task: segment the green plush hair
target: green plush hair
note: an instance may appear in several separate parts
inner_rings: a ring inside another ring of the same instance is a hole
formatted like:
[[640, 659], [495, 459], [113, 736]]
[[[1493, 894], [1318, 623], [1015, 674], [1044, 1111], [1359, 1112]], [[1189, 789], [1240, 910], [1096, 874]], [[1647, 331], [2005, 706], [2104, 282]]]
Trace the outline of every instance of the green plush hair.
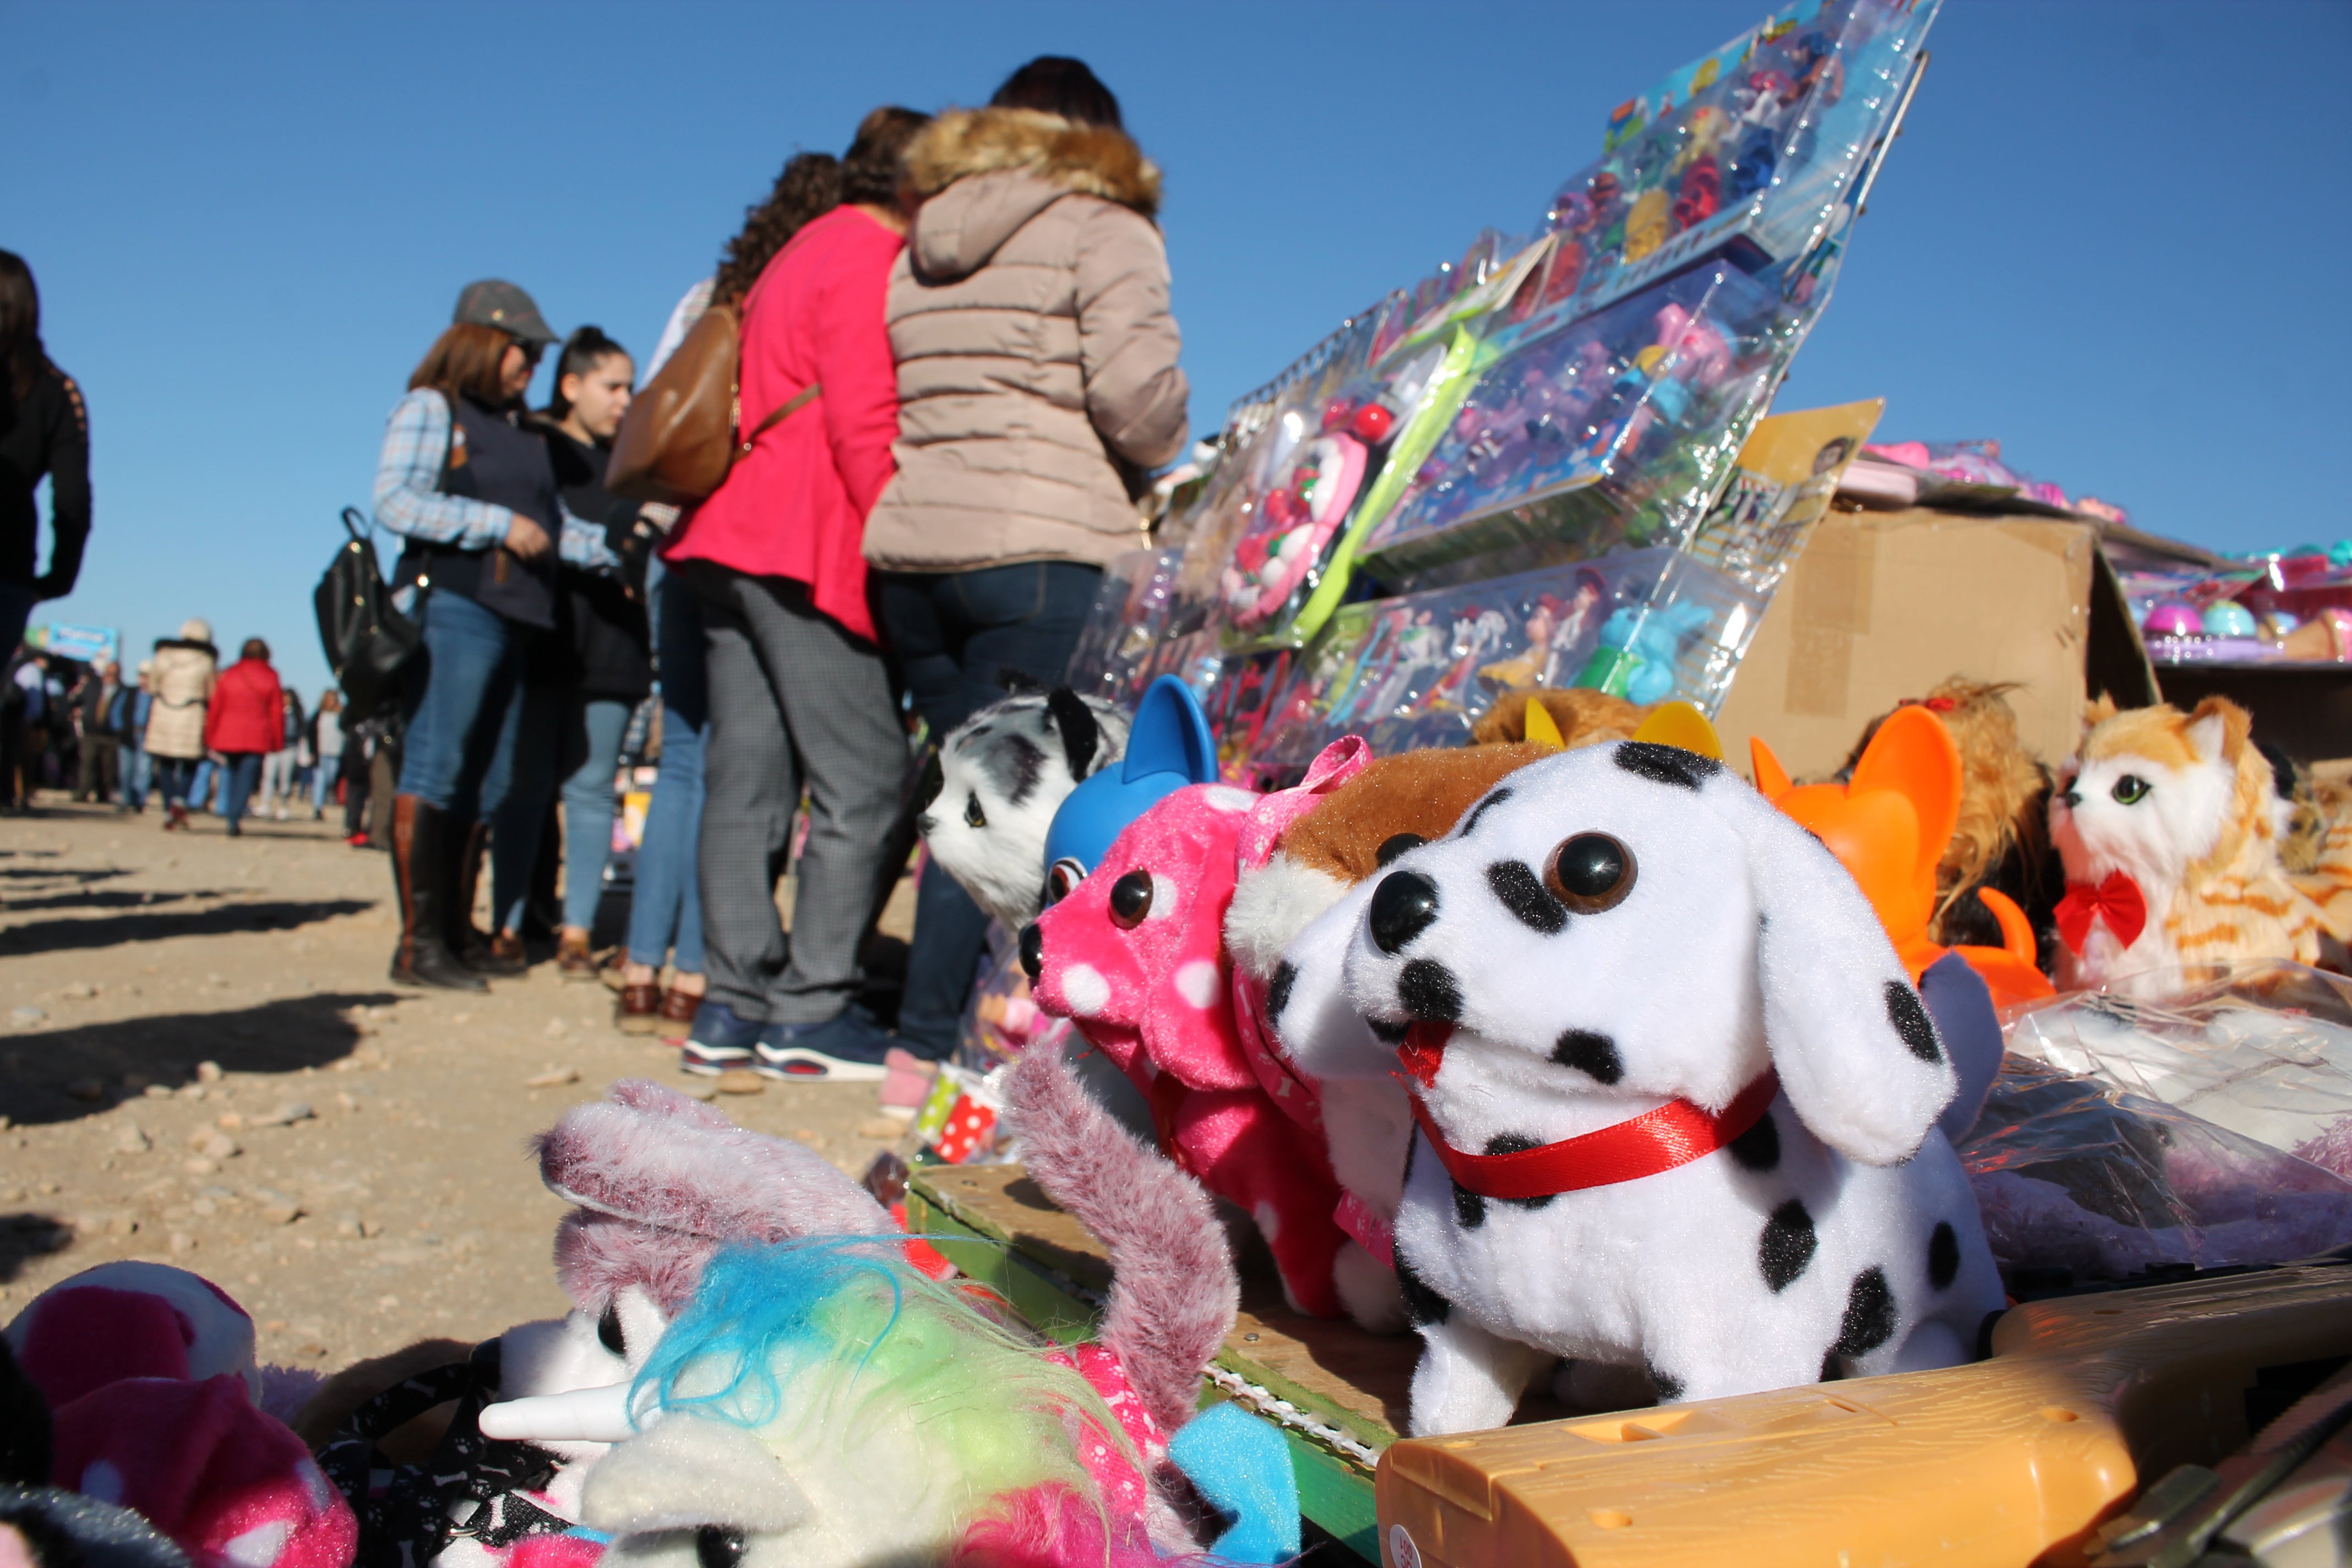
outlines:
[[720, 1251], [706, 1268], [696, 1297], [663, 1336], [638, 1380], [663, 1405], [765, 1431], [861, 1441], [898, 1426], [963, 1491], [957, 1513], [970, 1519], [1003, 1494], [1038, 1487], [1065, 1487], [1099, 1510], [1102, 1502], [1076, 1449], [1074, 1435], [1090, 1427], [1141, 1468], [1113, 1413], [1076, 1371], [1045, 1360], [1042, 1352], [976, 1310], [955, 1289], [929, 1279], [908, 1264], [893, 1238], [808, 1238]]

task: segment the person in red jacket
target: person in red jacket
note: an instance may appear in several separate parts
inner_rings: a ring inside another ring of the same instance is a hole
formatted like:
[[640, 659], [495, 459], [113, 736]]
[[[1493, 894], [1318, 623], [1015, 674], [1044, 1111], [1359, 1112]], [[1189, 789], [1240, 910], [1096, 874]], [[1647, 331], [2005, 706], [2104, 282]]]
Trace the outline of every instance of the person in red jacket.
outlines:
[[229, 837], [241, 836], [241, 820], [257, 788], [265, 755], [282, 747], [284, 696], [279, 679], [269, 662], [270, 651], [265, 641], [257, 637], [245, 641], [239, 661], [217, 677], [205, 721], [205, 741], [207, 751], [219, 754], [224, 779], [224, 812]]
[[[889, 107], [867, 114], [838, 167], [838, 189], [781, 218], [802, 221], [753, 281], [722, 266], [713, 303], [740, 303], [740, 427], [749, 445], [719, 488], [690, 512], [663, 555], [702, 602], [710, 724], [698, 865], [709, 985], [689, 1036], [688, 1060], [709, 1068], [746, 1063], [772, 1076], [880, 1079], [888, 1038], [854, 1000], [863, 983], [858, 950], [896, 872], [888, 862], [909, 755], [869, 601], [862, 542], [865, 519], [893, 473], [898, 404], [884, 300], [907, 225], [897, 197], [901, 151], [929, 117]], [[804, 787], [810, 814], [788, 943], [773, 900]]]

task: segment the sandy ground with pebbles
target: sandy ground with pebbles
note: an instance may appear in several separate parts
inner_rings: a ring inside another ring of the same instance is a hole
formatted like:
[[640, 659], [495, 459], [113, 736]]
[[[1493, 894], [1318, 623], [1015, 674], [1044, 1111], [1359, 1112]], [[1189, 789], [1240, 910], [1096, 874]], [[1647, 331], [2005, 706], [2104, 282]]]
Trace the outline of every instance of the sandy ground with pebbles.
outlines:
[[[475, 1340], [565, 1309], [549, 1262], [553, 1227], [564, 1206], [539, 1183], [525, 1142], [568, 1107], [631, 1075], [692, 1088], [667, 1046], [616, 1031], [605, 987], [562, 981], [549, 963], [482, 996], [397, 989], [384, 976], [395, 929], [385, 857], [347, 848], [328, 824], [257, 822], [234, 840], [210, 817], [184, 835], [161, 833], [158, 818], [64, 805], [49, 795], [37, 817], [0, 819], [0, 1321], [59, 1278], [116, 1258], [165, 1260], [204, 1273], [257, 1320], [263, 1360], [326, 1371], [427, 1335]], [[719, 1101], [743, 1126], [803, 1141], [854, 1174], [889, 1142], [873, 1085], [775, 1085]], [[912, 884], [902, 880], [882, 930], [905, 936]]]

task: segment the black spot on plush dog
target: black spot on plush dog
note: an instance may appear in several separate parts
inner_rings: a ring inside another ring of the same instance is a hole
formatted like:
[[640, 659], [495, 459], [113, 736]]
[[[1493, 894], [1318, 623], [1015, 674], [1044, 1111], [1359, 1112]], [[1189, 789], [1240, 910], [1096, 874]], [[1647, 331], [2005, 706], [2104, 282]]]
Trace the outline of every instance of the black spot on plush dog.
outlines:
[[1804, 1273], [1819, 1246], [1812, 1219], [1801, 1200], [1791, 1198], [1773, 1209], [1759, 1237], [1759, 1255], [1760, 1269], [1770, 1290], [1777, 1295]]
[[1845, 1375], [1845, 1363], [1880, 1347], [1893, 1335], [1896, 1317], [1895, 1303], [1884, 1269], [1874, 1266], [1860, 1272], [1852, 1283], [1838, 1337], [1824, 1356], [1821, 1381], [1833, 1381]]
[[1938, 1221], [1931, 1233], [1928, 1247], [1928, 1276], [1932, 1287], [1939, 1291], [1948, 1289], [1958, 1274], [1960, 1259], [1957, 1237], [1953, 1227], [1948, 1222]]
[[1399, 978], [1399, 997], [1408, 1014], [1416, 1018], [1434, 1022], [1452, 1022], [1459, 1018], [1463, 1005], [1462, 987], [1454, 973], [1443, 964], [1430, 959], [1416, 959], [1406, 964]]
[[1278, 963], [1267, 987], [1266, 1006], [1269, 1019], [1277, 1022], [1287, 1006], [1297, 978], [1297, 968], [1286, 961]]
[[1657, 783], [1698, 792], [1708, 779], [1723, 771], [1719, 762], [1677, 747], [1644, 742], [1627, 742], [1612, 749], [1612, 756], [1616, 765], [1627, 772]]
[[1511, 913], [1529, 927], [1546, 934], [1556, 934], [1567, 928], [1568, 912], [1524, 860], [1503, 860], [1488, 866], [1486, 876], [1491, 889]]
[[1778, 1166], [1780, 1157], [1780, 1143], [1777, 1127], [1771, 1114], [1768, 1112], [1729, 1144], [1729, 1152], [1741, 1169], [1759, 1173], [1769, 1173]]
[[1550, 1052], [1550, 1059], [1559, 1066], [1581, 1072], [1603, 1086], [1615, 1084], [1623, 1075], [1623, 1062], [1613, 1041], [1609, 1036], [1587, 1029], [1572, 1028], [1563, 1033]]
[[1429, 1287], [1413, 1268], [1410, 1260], [1401, 1250], [1394, 1257], [1395, 1267], [1410, 1321], [1416, 1326], [1445, 1323], [1452, 1309], [1450, 1301]]
[[1887, 1012], [1891, 1024], [1909, 1052], [1921, 1060], [1932, 1064], [1943, 1061], [1943, 1055], [1933, 1024], [1915, 989], [1903, 981], [1888, 981], [1885, 989]]

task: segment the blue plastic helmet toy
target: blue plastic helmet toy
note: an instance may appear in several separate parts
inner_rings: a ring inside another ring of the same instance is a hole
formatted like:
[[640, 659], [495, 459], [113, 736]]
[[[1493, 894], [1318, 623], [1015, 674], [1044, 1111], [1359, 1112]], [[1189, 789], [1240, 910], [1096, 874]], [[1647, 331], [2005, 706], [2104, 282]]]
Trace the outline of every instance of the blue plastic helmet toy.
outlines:
[[1050, 905], [1066, 896], [1102, 858], [1121, 832], [1153, 805], [1181, 788], [1218, 779], [1217, 754], [1205, 714], [1184, 682], [1165, 674], [1153, 680], [1139, 702], [1122, 762], [1086, 779], [1061, 803], [1045, 839], [1045, 901]]

